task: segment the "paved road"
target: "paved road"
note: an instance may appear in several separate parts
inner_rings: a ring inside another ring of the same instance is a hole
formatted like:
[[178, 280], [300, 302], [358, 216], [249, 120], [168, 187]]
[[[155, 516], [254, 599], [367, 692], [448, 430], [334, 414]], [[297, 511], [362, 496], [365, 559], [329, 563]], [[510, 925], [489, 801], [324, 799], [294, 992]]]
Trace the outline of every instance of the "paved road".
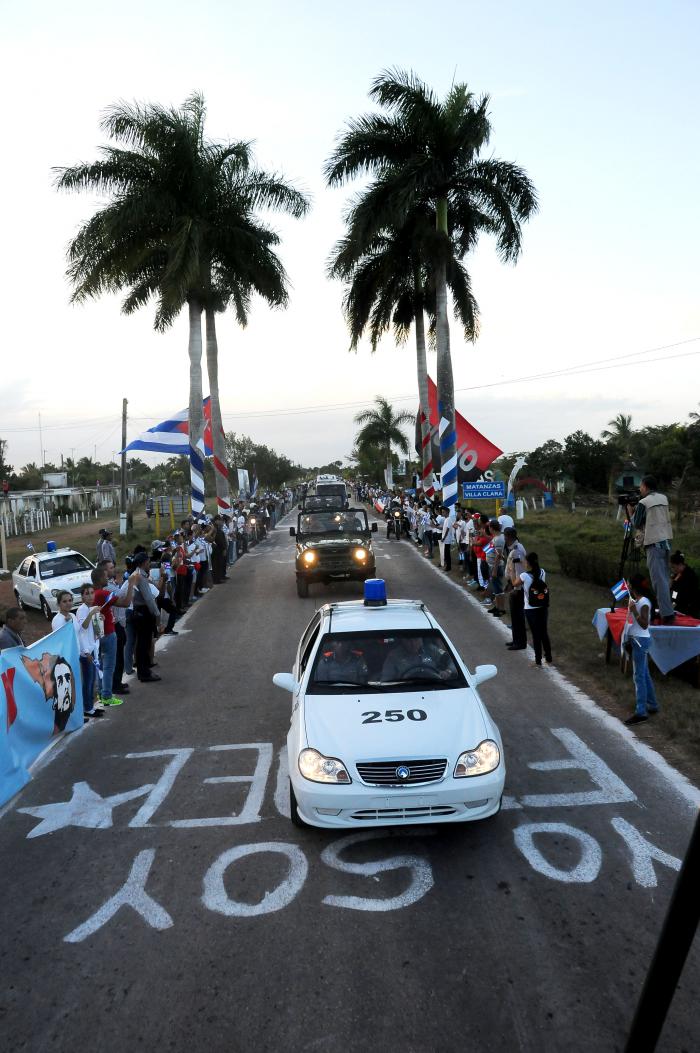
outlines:
[[[316, 587], [307, 601], [296, 598], [293, 574], [293, 542], [283, 527], [234, 567], [230, 581], [196, 606], [183, 633], [160, 653], [162, 684], [134, 686], [127, 704], [69, 739], [0, 819], [3, 894], [0, 900], [0, 1029], [3, 1052], [64, 1050], [289, 1051], [553, 1051], [620, 1050], [693, 821], [692, 790], [644, 757], [631, 733], [563, 687], [555, 675], [530, 669], [525, 654], [505, 652], [503, 630], [405, 542], [378, 541], [378, 567], [392, 595], [423, 598], [471, 665], [494, 661], [502, 672], [481, 691], [503, 733], [508, 765], [506, 806], [498, 818], [485, 824], [352, 833], [296, 830], [287, 818], [286, 780], [278, 762], [288, 726], [289, 696], [271, 685], [272, 672], [290, 669], [298, 637], [320, 601], [358, 596], [356, 586]], [[659, 1048], [669, 1051], [700, 1049], [697, 997], [700, 964], [697, 947], [684, 974]]]

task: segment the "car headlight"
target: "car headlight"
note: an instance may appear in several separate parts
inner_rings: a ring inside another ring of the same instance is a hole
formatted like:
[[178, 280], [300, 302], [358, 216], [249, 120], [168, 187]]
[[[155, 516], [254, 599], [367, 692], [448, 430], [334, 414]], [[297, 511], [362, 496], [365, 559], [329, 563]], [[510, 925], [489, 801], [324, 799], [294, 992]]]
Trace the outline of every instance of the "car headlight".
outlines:
[[454, 778], [460, 778], [474, 776], [488, 773], [496, 769], [500, 762], [500, 751], [497, 743], [492, 740], [484, 740], [479, 746], [472, 750], [465, 751], [458, 757], [454, 772]]
[[298, 762], [299, 770], [303, 777], [310, 781], [322, 783], [347, 784], [352, 781], [342, 761], [335, 758], [326, 757], [313, 748], [308, 748], [301, 751]]
[[52, 589], [51, 591], [51, 595], [55, 598], [57, 597], [60, 591], [65, 591], [63, 590]]
[[303, 562], [309, 565], [313, 564], [317, 560], [317, 555], [315, 551], [309, 550], [304, 553], [302, 557]]
[[361, 547], [359, 547], [353, 550], [353, 557], [359, 561], [365, 561], [367, 557], [367, 550]]

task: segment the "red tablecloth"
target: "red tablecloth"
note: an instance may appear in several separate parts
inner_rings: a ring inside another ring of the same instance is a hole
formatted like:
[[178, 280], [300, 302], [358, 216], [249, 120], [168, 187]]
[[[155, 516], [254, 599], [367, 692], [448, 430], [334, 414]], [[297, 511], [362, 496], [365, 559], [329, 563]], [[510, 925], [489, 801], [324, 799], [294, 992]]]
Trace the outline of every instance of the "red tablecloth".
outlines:
[[[623, 607], [611, 612], [606, 612], [606, 620], [612, 637], [615, 643], [619, 645], [628, 613], [627, 607]], [[681, 614], [676, 614], [673, 625], [677, 628], [688, 627], [695, 627], [700, 626], [700, 620]], [[660, 621], [653, 621], [652, 626], [660, 625]]]

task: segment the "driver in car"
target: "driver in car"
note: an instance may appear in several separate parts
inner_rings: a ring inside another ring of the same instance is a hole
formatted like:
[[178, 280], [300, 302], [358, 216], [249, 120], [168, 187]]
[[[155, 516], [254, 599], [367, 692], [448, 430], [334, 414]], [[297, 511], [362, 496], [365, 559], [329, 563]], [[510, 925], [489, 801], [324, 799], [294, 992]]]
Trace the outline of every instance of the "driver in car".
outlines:
[[408, 672], [420, 678], [421, 670], [425, 670], [427, 674], [448, 679], [452, 671], [444, 666], [449, 666], [445, 652], [434, 644], [418, 636], [400, 637], [385, 659], [382, 671], [382, 681], [394, 681], [403, 679]]
[[324, 654], [318, 665], [315, 678], [317, 682], [345, 682], [361, 684], [367, 684], [368, 670], [367, 665], [362, 655], [353, 652], [350, 642], [338, 640], [333, 644], [333, 650]]

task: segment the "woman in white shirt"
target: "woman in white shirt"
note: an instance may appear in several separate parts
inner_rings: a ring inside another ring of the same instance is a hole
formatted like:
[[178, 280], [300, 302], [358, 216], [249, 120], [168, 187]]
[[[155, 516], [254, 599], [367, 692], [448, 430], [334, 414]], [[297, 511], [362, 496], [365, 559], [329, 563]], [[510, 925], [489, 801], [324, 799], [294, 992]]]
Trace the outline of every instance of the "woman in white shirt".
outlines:
[[71, 609], [73, 602], [73, 596], [70, 591], [64, 590], [57, 595], [58, 613], [53, 617], [51, 625], [52, 631], [56, 631], [61, 628], [67, 623], [72, 623], [74, 628], [79, 654], [80, 652], [80, 643], [79, 628], [77, 620]]
[[641, 574], [635, 574], [628, 583], [630, 592], [628, 621], [626, 627], [626, 638], [631, 644], [636, 703], [635, 713], [624, 722], [629, 726], [647, 720], [649, 716], [658, 712], [659, 707], [648, 666], [648, 654], [651, 643], [649, 627], [652, 610], [651, 602], [645, 594], [645, 581]]
[[531, 630], [535, 655], [534, 667], [541, 668], [543, 651], [547, 664], [552, 664], [551, 644], [548, 634], [548, 622], [549, 590], [545, 583], [546, 574], [540, 566], [537, 553], [529, 552], [525, 560], [525, 571], [515, 578], [514, 584], [522, 585], [525, 617]]

